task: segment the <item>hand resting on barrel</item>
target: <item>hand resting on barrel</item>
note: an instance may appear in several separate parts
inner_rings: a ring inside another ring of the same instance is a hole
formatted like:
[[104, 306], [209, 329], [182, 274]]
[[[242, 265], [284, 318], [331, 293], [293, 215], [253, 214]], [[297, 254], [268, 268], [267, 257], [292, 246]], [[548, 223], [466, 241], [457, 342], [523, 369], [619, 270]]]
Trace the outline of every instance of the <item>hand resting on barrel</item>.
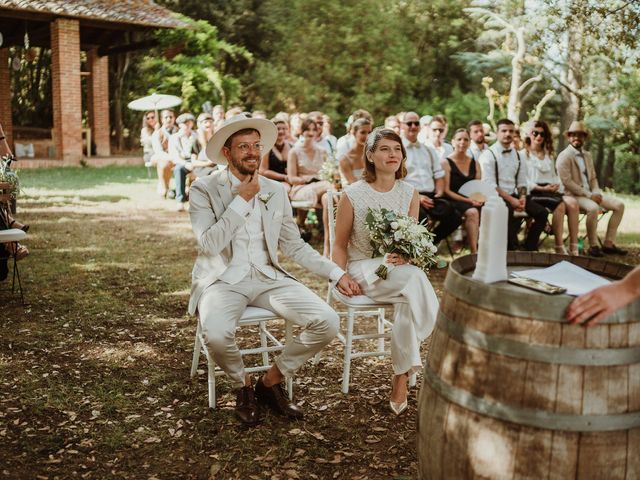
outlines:
[[569, 322], [574, 324], [581, 323], [588, 327], [592, 326], [608, 315], [630, 303], [640, 297], [640, 266], [637, 266], [622, 279], [605, 286], [600, 287], [586, 294], [580, 296], [571, 303], [567, 309], [566, 316]]

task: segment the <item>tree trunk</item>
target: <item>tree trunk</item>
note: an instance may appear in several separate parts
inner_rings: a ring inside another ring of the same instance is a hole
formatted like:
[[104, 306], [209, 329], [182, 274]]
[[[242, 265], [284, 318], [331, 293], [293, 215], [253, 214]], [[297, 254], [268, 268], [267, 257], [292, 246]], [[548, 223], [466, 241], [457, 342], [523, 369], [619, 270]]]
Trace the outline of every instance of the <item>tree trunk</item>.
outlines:
[[603, 166], [605, 162], [604, 160], [605, 150], [604, 136], [600, 135], [594, 138], [594, 145], [597, 141], [596, 149], [597, 147], [595, 158], [594, 165], [599, 184], [604, 186], [604, 180], [602, 174]]
[[601, 185], [602, 187], [613, 188], [613, 178], [615, 167], [615, 150], [612, 146], [608, 150], [607, 159], [607, 163], [604, 177]]
[[[582, 114], [582, 105], [581, 90], [583, 86], [582, 64], [584, 45], [584, 18], [579, 14], [572, 17], [572, 20], [569, 26], [567, 38], [567, 55], [566, 68], [564, 72], [562, 80], [564, 84], [562, 89], [563, 109], [561, 119], [561, 130], [564, 132], [570, 125], [572, 121], [580, 119]], [[560, 141], [559, 150], [563, 149], [566, 145], [566, 140], [561, 136]], [[579, 6], [573, 5], [577, 12], [580, 10]], [[581, 3], [580, 0], [571, 3]]]
[[115, 66], [114, 74], [115, 78], [114, 86], [113, 107], [113, 114], [116, 145], [116, 151], [121, 152], [124, 150], [124, 139], [123, 134], [124, 126], [122, 110], [122, 99], [124, 91], [124, 80], [130, 64], [130, 56], [129, 52], [112, 55], [114, 56]]

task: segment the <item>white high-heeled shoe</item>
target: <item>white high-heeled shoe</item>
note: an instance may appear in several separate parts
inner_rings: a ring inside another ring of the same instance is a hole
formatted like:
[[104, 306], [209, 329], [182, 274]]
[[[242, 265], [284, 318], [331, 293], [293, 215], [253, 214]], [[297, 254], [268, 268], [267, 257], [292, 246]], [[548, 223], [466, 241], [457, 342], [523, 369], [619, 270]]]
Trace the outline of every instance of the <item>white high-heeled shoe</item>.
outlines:
[[[389, 403], [391, 409], [395, 414], [397, 416], [404, 412], [408, 407], [408, 391], [405, 399], [401, 402], [394, 402], [390, 400]], [[394, 390], [395, 382], [394, 384], [395, 374], [392, 378], [392, 396]]]

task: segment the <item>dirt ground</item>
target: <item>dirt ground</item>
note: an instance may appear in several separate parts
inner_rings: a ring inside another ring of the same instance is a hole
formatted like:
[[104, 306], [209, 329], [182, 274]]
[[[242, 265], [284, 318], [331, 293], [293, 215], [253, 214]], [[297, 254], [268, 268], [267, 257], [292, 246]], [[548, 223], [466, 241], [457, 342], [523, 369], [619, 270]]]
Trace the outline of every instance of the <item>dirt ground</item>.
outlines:
[[[347, 397], [340, 392], [342, 349], [337, 339], [324, 352], [319, 365], [307, 364], [295, 378], [294, 395], [306, 412], [305, 421], [291, 421], [269, 414], [258, 428], [240, 427], [233, 415], [234, 397], [224, 376], [218, 380], [218, 409], [208, 410], [205, 366], [202, 358], [197, 379], [188, 378], [196, 323], [186, 314], [191, 268], [196, 252], [187, 214], [176, 212], [172, 201], [155, 198], [153, 181], [137, 171], [125, 178], [92, 180], [90, 169], [75, 187], [50, 181], [43, 175], [35, 177], [20, 202], [20, 219], [31, 224], [28, 243], [32, 255], [20, 263], [28, 306], [23, 308], [6, 290], [8, 282], [0, 282], [0, 385], [0, 478], [15, 479], [228, 479], [239, 478], [262, 479], [412, 479], [416, 472], [415, 428], [418, 387], [411, 389], [408, 411], [396, 418], [387, 407], [392, 372], [389, 358], [355, 360], [352, 366], [351, 389]], [[324, 298], [327, 283], [289, 263], [292, 272]], [[430, 278], [440, 296], [446, 270], [433, 270]], [[633, 252], [624, 261], [638, 264], [640, 246], [635, 235], [630, 243]], [[240, 338], [244, 345], [257, 336], [254, 331], [241, 331]]]

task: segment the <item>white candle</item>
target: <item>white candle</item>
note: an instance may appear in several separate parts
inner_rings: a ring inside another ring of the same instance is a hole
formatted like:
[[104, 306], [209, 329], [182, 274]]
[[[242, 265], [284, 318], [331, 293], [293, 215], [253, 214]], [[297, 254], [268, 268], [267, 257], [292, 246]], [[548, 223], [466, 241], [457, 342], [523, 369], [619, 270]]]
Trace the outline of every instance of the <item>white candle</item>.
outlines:
[[501, 198], [496, 194], [490, 195], [481, 211], [481, 220], [476, 267], [472, 278], [485, 283], [490, 283], [507, 280], [507, 260], [508, 209]]

